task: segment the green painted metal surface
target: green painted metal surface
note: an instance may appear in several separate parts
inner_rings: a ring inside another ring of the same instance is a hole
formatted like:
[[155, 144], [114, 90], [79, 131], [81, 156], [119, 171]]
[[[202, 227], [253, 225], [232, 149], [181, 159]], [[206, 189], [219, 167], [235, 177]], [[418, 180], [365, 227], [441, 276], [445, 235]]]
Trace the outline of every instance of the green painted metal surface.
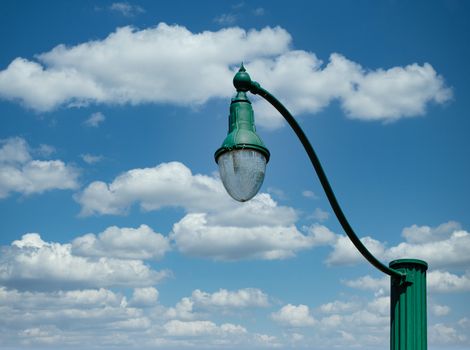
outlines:
[[402, 279], [394, 277], [391, 278], [391, 309], [390, 332], [390, 350], [427, 350], [427, 316], [426, 312], [427, 306], [426, 295], [426, 271], [428, 267], [427, 263], [421, 260], [413, 259], [401, 259], [390, 262], [389, 267], [405, 273], [406, 278]]
[[374, 257], [362, 243], [349, 224], [338, 203], [318, 158], [305, 134], [289, 111], [271, 94], [256, 82], [252, 81], [242, 64], [239, 71], [234, 78], [234, 85], [237, 90], [237, 95], [232, 100], [229, 119], [229, 132], [221, 147], [215, 153], [216, 161], [222, 153], [235, 149], [249, 148], [257, 150], [264, 154], [268, 162], [270, 154], [257, 134], [254, 123], [254, 114], [251, 104], [246, 95], [248, 91], [259, 95], [265, 99], [278, 110], [295, 132], [305, 149], [318, 176], [329, 201], [338, 219], [346, 233], [360, 253], [374, 266], [383, 272], [391, 276], [391, 309], [390, 332], [390, 350], [427, 350], [427, 316], [426, 271], [428, 267], [426, 262], [416, 259], [401, 259], [390, 262], [389, 267], [383, 264]]
[[234, 78], [234, 84], [237, 90], [236, 96], [232, 99], [230, 107], [229, 124], [228, 134], [221, 146], [215, 153], [215, 157], [216, 163], [219, 156], [225, 152], [237, 149], [253, 149], [262, 153], [265, 157], [267, 162], [269, 161], [270, 153], [257, 133], [254, 120], [254, 114], [252, 106], [246, 94], [250, 86], [251, 81], [249, 76], [242, 64], [239, 71]]

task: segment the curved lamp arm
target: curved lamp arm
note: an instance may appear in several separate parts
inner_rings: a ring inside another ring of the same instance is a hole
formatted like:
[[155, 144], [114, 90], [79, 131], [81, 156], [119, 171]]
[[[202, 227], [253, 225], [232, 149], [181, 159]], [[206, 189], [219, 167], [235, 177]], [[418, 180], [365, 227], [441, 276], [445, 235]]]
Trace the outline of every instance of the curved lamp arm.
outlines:
[[260, 84], [252, 80], [248, 90], [252, 93], [260, 95], [279, 111], [297, 135], [309, 157], [331, 206], [336, 216], [348, 237], [368, 262], [369, 262], [378, 269], [388, 275], [401, 279], [405, 277], [404, 273], [386, 266], [373, 256], [360, 240], [350, 225], [343, 212], [336, 198], [327, 178], [325, 173], [317, 156], [307, 137], [295, 119], [282, 103], [266, 90], [260, 86]]

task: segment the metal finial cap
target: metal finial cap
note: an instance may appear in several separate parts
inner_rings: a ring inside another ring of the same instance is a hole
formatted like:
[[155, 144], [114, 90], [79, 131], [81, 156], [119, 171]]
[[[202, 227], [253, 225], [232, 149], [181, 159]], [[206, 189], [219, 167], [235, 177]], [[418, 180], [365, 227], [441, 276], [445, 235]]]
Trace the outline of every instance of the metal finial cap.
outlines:
[[239, 69], [239, 70], [235, 75], [233, 81], [234, 87], [235, 87], [237, 91], [249, 91], [251, 87], [251, 79], [244, 66], [243, 63], [242, 63]]

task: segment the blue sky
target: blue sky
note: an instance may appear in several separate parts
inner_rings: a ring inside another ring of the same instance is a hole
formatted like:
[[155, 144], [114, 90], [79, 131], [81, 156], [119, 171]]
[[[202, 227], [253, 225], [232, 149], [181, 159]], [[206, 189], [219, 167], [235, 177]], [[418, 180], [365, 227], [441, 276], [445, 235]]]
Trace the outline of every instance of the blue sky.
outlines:
[[0, 211], [2, 218], [0, 226], [0, 346], [5, 349], [136, 348], [284, 348], [326, 349], [332, 347], [374, 349], [388, 347], [389, 280], [362, 259], [346, 239], [331, 210], [300, 143], [272, 108], [255, 96], [251, 96], [259, 133], [272, 154], [260, 194], [245, 204], [235, 203], [222, 188], [213, 154], [226, 136], [232, 77], [242, 60], [252, 78], [276, 95], [295, 114], [315, 148], [347, 217], [368, 248], [385, 263], [397, 258], [419, 258], [428, 261], [428, 336], [430, 349], [468, 349], [470, 345], [470, 285], [469, 152], [469, 5], [463, 1], [309, 2], [305, 1], [185, 2], [3, 1], [0, 6]]

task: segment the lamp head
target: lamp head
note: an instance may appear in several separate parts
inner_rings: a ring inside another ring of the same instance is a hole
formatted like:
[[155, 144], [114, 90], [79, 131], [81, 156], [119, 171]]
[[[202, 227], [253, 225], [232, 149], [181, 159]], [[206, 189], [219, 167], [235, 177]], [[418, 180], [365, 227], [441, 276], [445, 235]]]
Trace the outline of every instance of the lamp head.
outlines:
[[229, 124], [228, 134], [221, 146], [215, 153], [215, 159], [218, 165], [221, 178], [224, 186], [231, 197], [238, 201], [243, 202], [248, 200], [254, 197], [263, 183], [266, 165], [269, 160], [270, 154], [263, 142], [256, 132], [253, 109], [246, 93], [250, 89], [251, 83], [251, 79], [242, 64], [234, 79], [234, 85], [237, 90], [236, 96], [232, 99], [230, 107]]

